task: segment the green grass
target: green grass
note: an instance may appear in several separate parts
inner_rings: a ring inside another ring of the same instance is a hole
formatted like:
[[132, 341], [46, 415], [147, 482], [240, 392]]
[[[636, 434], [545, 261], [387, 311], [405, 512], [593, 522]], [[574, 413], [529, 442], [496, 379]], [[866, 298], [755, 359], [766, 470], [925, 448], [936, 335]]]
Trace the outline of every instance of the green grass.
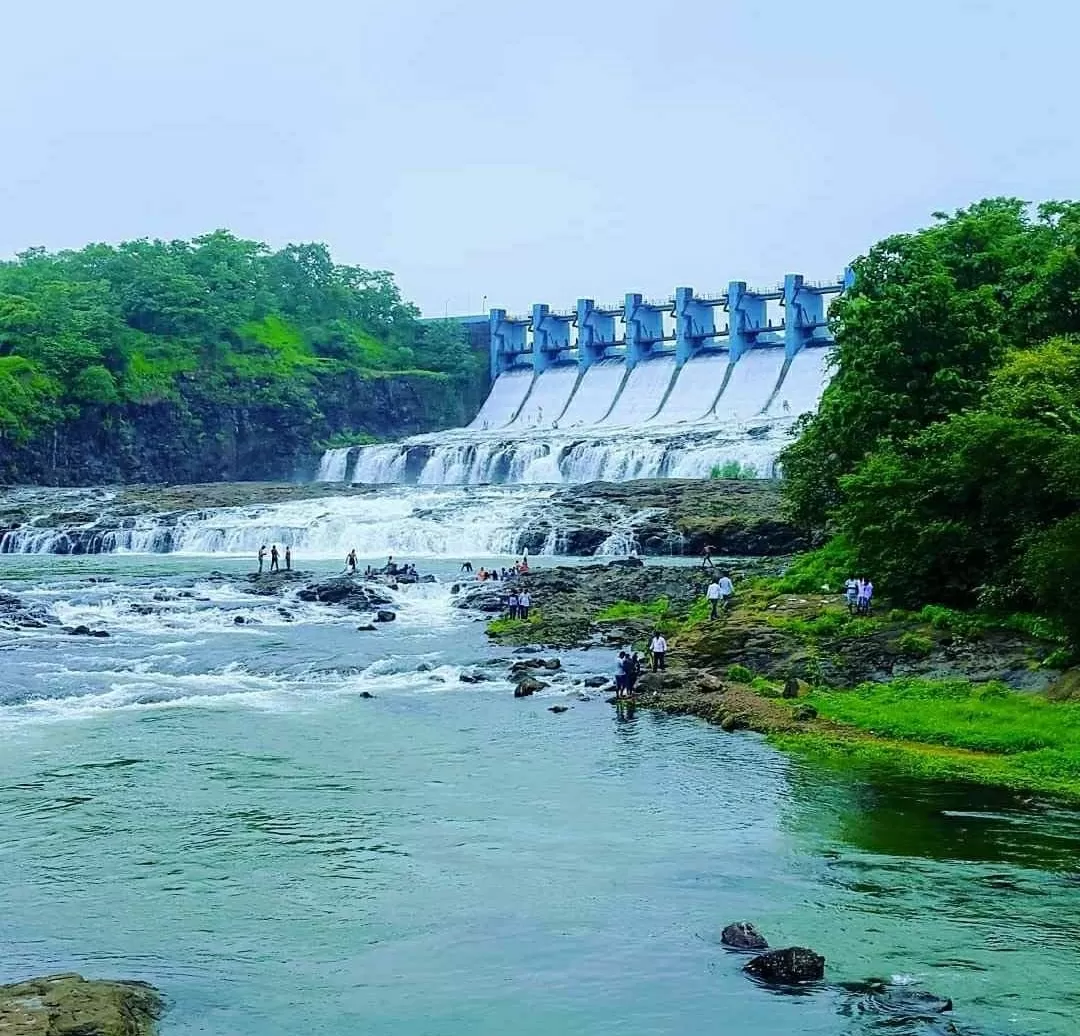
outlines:
[[1080, 704], [1054, 704], [1039, 696], [1015, 693], [1000, 683], [974, 685], [962, 680], [932, 680], [909, 677], [886, 684], [864, 684], [848, 692], [817, 691], [810, 699], [822, 715], [872, 731], [879, 736], [1000, 754], [1030, 753], [1046, 750], [1073, 752], [1080, 777]]
[[853, 616], [844, 610], [827, 610], [811, 618], [795, 618], [782, 616], [768, 617], [769, 624], [793, 633], [807, 639], [866, 636], [884, 627], [882, 621], [873, 618]]
[[613, 604], [594, 615], [596, 621], [636, 619], [662, 619], [667, 616], [671, 608], [670, 600], [664, 596], [648, 603], [620, 601]]
[[827, 734], [784, 740], [783, 746], [852, 763], [888, 766], [916, 777], [937, 779], [952, 778], [1080, 797], [1080, 703], [1052, 703], [1039, 696], [1018, 694], [1001, 684], [974, 685], [962, 680], [939, 681], [911, 678], [884, 684], [865, 684], [849, 692], [818, 690], [808, 697], [821, 716], [875, 735], [873, 740]]
[[740, 664], [733, 664], [728, 666], [727, 671], [727, 676], [730, 680], [741, 683], [751, 683], [754, 677], [750, 669]]
[[896, 641], [896, 647], [904, 654], [917, 658], [925, 658], [933, 652], [933, 641], [928, 637], [916, 631], [909, 631], [902, 634]]
[[797, 556], [780, 579], [774, 582], [774, 588], [779, 592], [792, 593], [840, 592], [846, 579], [851, 578], [856, 574], [853, 551], [846, 537], [839, 535], [827, 542], [823, 547]]
[[535, 607], [530, 610], [529, 618], [526, 620], [504, 617], [488, 621], [486, 629], [488, 634], [496, 635], [525, 630], [532, 626], [541, 622], [542, 615], [540, 609]]

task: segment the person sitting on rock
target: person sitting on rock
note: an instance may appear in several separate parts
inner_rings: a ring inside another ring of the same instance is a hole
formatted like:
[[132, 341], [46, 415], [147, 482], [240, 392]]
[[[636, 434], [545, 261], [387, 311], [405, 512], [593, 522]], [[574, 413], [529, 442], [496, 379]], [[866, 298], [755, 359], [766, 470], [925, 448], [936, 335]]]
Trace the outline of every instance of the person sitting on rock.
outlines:
[[278, 546], [275, 543], [271, 548], [270, 557], [271, 559], [269, 572], [276, 572], [280, 571], [279, 556]]
[[260, 547], [257, 555], [258, 563], [258, 573], [262, 575], [267, 549], [265, 544]]

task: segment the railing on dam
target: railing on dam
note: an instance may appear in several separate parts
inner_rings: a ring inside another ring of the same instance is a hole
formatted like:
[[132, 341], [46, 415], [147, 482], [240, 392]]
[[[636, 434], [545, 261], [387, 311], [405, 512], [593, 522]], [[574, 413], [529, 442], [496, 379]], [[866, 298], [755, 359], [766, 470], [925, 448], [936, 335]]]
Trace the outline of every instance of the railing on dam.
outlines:
[[597, 304], [593, 299], [580, 298], [573, 309], [556, 310], [543, 303], [532, 306], [531, 313], [514, 315], [496, 307], [488, 315], [492, 380], [513, 368], [531, 368], [536, 374], [557, 365], [576, 364], [583, 371], [601, 360], [620, 359], [631, 369], [638, 363], [658, 355], [673, 355], [677, 368], [704, 352], [727, 352], [733, 360], [749, 349], [782, 346], [788, 359], [807, 346], [832, 343], [826, 306], [853, 282], [850, 270], [836, 280], [827, 282], [806, 281], [801, 274], [788, 274], [781, 285], [756, 289], [740, 281], [731, 281], [725, 291], [697, 296], [692, 288], [682, 286], [668, 299], [647, 298], [635, 293], [627, 294], [621, 303]]

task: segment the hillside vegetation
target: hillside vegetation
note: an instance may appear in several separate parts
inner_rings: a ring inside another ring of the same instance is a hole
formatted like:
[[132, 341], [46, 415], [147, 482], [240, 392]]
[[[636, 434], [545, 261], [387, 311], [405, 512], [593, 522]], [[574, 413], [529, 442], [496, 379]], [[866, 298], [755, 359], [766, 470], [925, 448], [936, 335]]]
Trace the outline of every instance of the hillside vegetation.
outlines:
[[996, 610], [1038, 610], [1063, 622], [1076, 645], [1080, 634], [1080, 203], [1051, 202], [1034, 209], [1013, 198], [982, 201], [921, 231], [887, 238], [854, 263], [855, 285], [832, 309], [837, 342], [835, 375], [816, 415], [805, 420], [799, 438], [783, 455], [788, 506], [795, 517], [838, 534], [822, 574], [834, 579], [855, 573], [868, 574], [889, 598], [908, 605], [931, 603]]
[[219, 231], [188, 241], [134, 241], [54, 253], [35, 248], [0, 266], [0, 480], [81, 482], [154, 476], [190, 481], [223, 477], [287, 477], [325, 441], [344, 434], [368, 438], [422, 430], [464, 419], [483, 393], [486, 358], [472, 353], [457, 324], [420, 324], [417, 309], [404, 301], [390, 273], [334, 263], [322, 244], [291, 245], [278, 250]]

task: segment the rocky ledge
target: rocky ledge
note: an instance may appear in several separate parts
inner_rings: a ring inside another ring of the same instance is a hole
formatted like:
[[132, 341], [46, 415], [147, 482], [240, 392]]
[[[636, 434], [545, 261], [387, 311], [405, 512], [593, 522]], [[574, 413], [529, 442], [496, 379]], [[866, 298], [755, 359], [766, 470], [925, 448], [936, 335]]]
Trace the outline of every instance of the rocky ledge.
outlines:
[[0, 1033], [4, 1036], [149, 1036], [156, 1031], [155, 1024], [163, 1009], [162, 996], [151, 986], [141, 982], [88, 980], [76, 974], [61, 974], [0, 986]]
[[808, 547], [808, 535], [783, 518], [779, 482], [762, 480], [694, 479], [653, 479], [616, 483], [596, 482], [560, 489], [526, 528], [521, 545], [538, 553], [553, 536], [558, 544], [558, 553], [592, 556], [612, 536], [644, 555], [699, 555], [707, 544], [719, 554], [735, 556], [774, 556], [794, 553]]

